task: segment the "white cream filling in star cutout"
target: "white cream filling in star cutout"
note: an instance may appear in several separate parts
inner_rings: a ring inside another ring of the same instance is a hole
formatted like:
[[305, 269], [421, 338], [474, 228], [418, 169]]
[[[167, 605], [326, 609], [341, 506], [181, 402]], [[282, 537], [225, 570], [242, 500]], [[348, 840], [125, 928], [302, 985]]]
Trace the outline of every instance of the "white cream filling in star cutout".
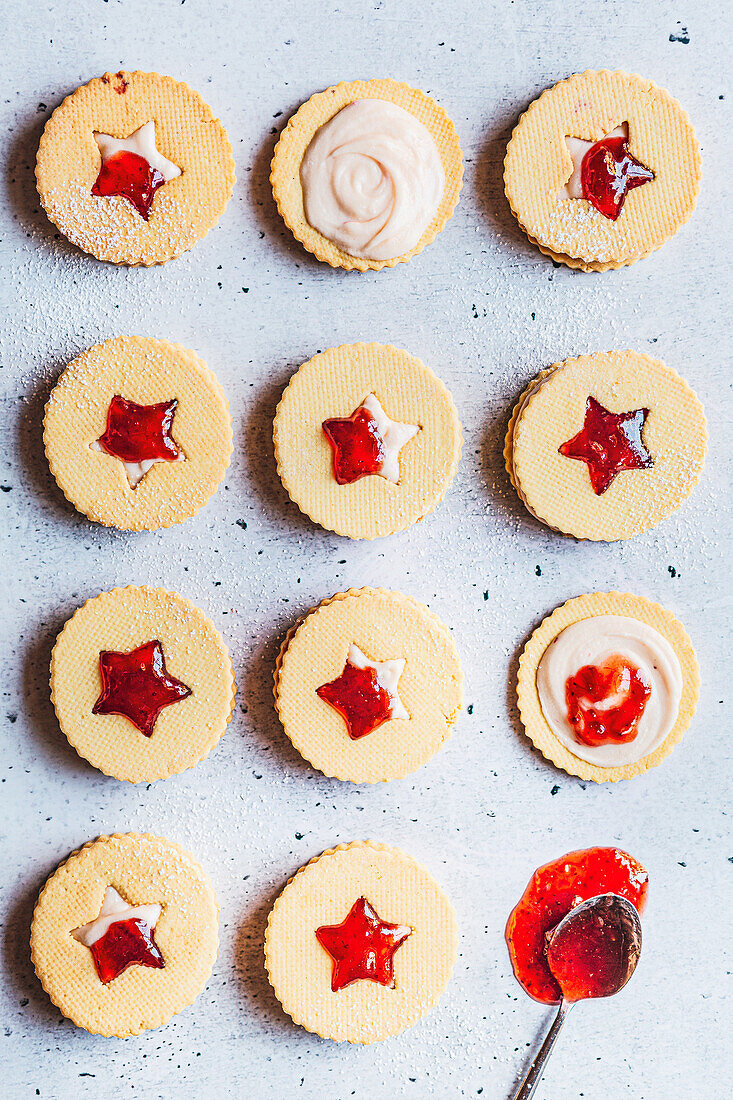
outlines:
[[398, 695], [397, 688], [406, 663], [406, 659], [394, 659], [381, 662], [370, 660], [353, 642], [348, 649], [347, 662], [360, 669], [371, 668], [375, 670], [377, 682], [384, 690], [388, 691], [392, 699], [392, 708], [391, 719], [399, 719], [410, 720], [410, 715]]
[[162, 462], [166, 463], [184, 460], [185, 457], [179, 447], [179, 453], [175, 458], [167, 459], [156, 458], [134, 462], [129, 462], [112, 455], [101, 446], [99, 440], [95, 440], [90, 444], [90, 448], [122, 463], [125, 469], [130, 487], [134, 489], [150, 469], [156, 464]]
[[155, 122], [151, 120], [140, 127], [124, 139], [119, 139], [107, 134], [95, 131], [94, 134], [103, 162], [120, 152], [132, 152], [145, 159], [152, 168], [158, 170], [167, 182], [181, 175], [181, 169], [157, 150], [155, 138]]
[[[573, 170], [569, 179], [559, 194], [559, 199], [584, 199], [581, 180], [581, 173], [582, 163], [587, 151], [599, 142], [590, 141], [566, 135], [565, 141], [573, 163]], [[628, 123], [623, 123], [599, 140], [622, 137], [628, 142]]]
[[162, 911], [162, 904], [147, 904], [136, 906], [129, 906], [114, 887], [108, 886], [106, 890], [99, 914], [95, 920], [73, 930], [70, 935], [89, 948], [102, 938], [113, 924], [123, 920], [136, 919], [142, 921], [153, 931]]
[[400, 479], [399, 458], [399, 452], [406, 443], [415, 436], [420, 429], [419, 426], [393, 421], [386, 413], [375, 395], [371, 392], [362, 403], [360, 407], [366, 409], [376, 423], [377, 430], [382, 439], [384, 447], [384, 459], [378, 475], [398, 485]]

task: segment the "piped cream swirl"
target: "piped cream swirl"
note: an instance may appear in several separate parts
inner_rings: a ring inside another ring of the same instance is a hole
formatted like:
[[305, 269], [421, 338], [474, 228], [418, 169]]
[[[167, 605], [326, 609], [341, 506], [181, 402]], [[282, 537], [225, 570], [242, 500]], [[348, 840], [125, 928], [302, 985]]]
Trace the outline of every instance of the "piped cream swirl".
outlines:
[[445, 176], [439, 152], [430, 131], [411, 113], [391, 102], [379, 99], [360, 99], [346, 106], [318, 130], [306, 150], [300, 171], [306, 217], [310, 225], [349, 255], [377, 261], [394, 259], [415, 247], [435, 216], [445, 188]]

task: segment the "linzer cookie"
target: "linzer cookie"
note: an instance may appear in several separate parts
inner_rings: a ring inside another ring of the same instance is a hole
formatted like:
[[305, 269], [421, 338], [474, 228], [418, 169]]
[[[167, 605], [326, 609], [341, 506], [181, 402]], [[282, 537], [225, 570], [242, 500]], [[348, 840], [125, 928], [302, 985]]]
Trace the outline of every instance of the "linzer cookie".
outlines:
[[518, 699], [520, 714], [528, 737], [546, 758], [569, 773], [598, 783], [633, 778], [660, 764], [682, 738], [696, 710], [700, 679], [695, 649], [681, 623], [669, 611], [643, 597], [614, 592], [580, 596], [559, 607], [534, 631], [519, 660]]
[[66, 368], [50, 396], [45, 413], [44, 442], [50, 468], [66, 497], [88, 518], [125, 530], [151, 530], [179, 523], [195, 514], [211, 497], [226, 472], [232, 454], [232, 426], [227, 399], [215, 376], [195, 353], [175, 343], [144, 337], [117, 337], [87, 350]]
[[425, 606], [402, 594], [381, 589], [364, 588], [335, 595], [307, 614], [286, 636], [277, 661], [274, 691], [277, 711], [290, 740], [305, 758], [327, 776], [364, 783], [392, 780], [404, 776], [429, 760], [449, 737], [460, 710], [462, 695], [462, 669], [450, 632]]
[[520, 118], [507, 148], [504, 177], [506, 194], [512, 211], [531, 241], [554, 260], [587, 271], [602, 271], [630, 264], [658, 248], [687, 221], [695, 207], [700, 183], [701, 161], [699, 145], [686, 112], [670, 94], [642, 77], [622, 72], [590, 71], [576, 74], [545, 91]]
[[79, 754], [106, 774], [132, 782], [152, 782], [192, 767], [208, 755], [224, 732], [233, 712], [235, 687], [232, 664], [222, 638], [208, 618], [187, 599], [161, 589], [131, 586], [112, 590], [87, 601], [66, 623], [54, 646], [51, 662], [51, 696], [62, 731]]
[[69, 856], [49, 878], [39, 895], [31, 928], [31, 958], [40, 982], [53, 1002], [72, 1022], [92, 1033], [123, 1038], [164, 1024], [195, 1000], [208, 981], [218, 950], [218, 905], [211, 881], [196, 861], [178, 845], [159, 837], [135, 833], [100, 837]]
[[122, 71], [93, 79], [65, 99], [48, 120], [39, 147], [35, 174], [40, 198], [48, 217], [72, 243], [102, 260], [129, 265], [161, 264], [189, 249], [217, 223], [233, 191], [235, 179], [233, 154], [225, 129], [199, 95], [187, 85], [156, 73]]
[[505, 442], [505, 462], [513, 484], [529, 512], [553, 529], [580, 539], [603, 540], [625, 539], [651, 528], [671, 514], [693, 490], [701, 475], [707, 447], [706, 421], [703, 406], [685, 381], [661, 361], [633, 351], [616, 351], [583, 356], [551, 366], [530, 383], [513, 410]]
[[462, 445], [461, 427], [451, 395], [440, 379], [420, 360], [390, 345], [359, 343], [330, 349], [306, 362], [291, 379], [278, 406], [274, 424], [275, 459], [284, 486], [299, 508], [322, 526], [351, 538], [375, 538], [402, 530], [429, 513], [443, 497], [457, 469]]
[[391, 79], [343, 82], [311, 97], [290, 120], [276, 145], [271, 168], [271, 181], [278, 210], [295, 237], [321, 261], [350, 270], [377, 270], [410, 260], [437, 236], [451, 216], [458, 200], [463, 174], [462, 152], [455, 128], [443, 109], [423, 92]]
[[451, 903], [430, 872], [401, 850], [370, 842], [355, 842], [327, 851], [299, 870], [286, 886], [270, 913], [265, 936], [265, 960], [270, 982], [286, 1013], [298, 1024], [328, 1039], [368, 1044], [399, 1034], [435, 1006], [450, 979], [457, 952], [457, 918]]

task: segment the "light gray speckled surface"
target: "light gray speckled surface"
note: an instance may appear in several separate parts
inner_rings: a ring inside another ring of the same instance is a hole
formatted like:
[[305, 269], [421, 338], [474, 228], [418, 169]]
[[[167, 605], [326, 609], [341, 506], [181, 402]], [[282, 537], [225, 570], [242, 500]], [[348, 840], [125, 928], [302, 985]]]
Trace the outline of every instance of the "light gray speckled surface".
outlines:
[[[720, 1077], [731, 1064], [730, 1011], [730, 736], [723, 709], [730, 681], [729, 487], [731, 483], [727, 263], [720, 227], [732, 194], [723, 155], [730, 126], [724, 77], [731, 46], [723, 6], [646, 1], [510, 3], [506, 0], [232, 3], [215, 0], [6, 2], [1, 147], [6, 193], [0, 212], [4, 447], [2, 472], [9, 655], [3, 662], [3, 1025], [3, 1092], [10, 1097], [296, 1096], [300, 1097], [508, 1097], [550, 1015], [515, 985], [502, 937], [505, 920], [535, 866], [572, 848], [619, 843], [642, 859], [652, 876], [642, 961], [633, 983], [615, 1000], [580, 1007], [569, 1022], [539, 1095], [548, 1100], [644, 1100], [720, 1096]], [[547, 84], [585, 67], [621, 67], [650, 76], [678, 96], [696, 123], [705, 161], [702, 199], [692, 222], [659, 252], [632, 268], [598, 277], [557, 269], [525, 242], [509, 215], [500, 184], [504, 146], [519, 113]], [[646, 536], [618, 545], [573, 544], [532, 522], [508, 487], [499, 451], [514, 396], [542, 366], [583, 351], [619, 346], [651, 351], [682, 372], [707, 404], [712, 452], [701, 487], [676, 516]], [[367, 836], [401, 845], [429, 866], [453, 898], [461, 920], [461, 951], [453, 982], [437, 1010], [399, 1039], [371, 1048], [338, 1047], [296, 1028], [282, 1015], [263, 974], [261, 943], [266, 913], [289, 874], [333, 843]], [[34, 152], [49, 112], [80, 82], [119, 66], [160, 70], [191, 82], [221, 116], [233, 140], [240, 182], [219, 228], [183, 258], [151, 271], [105, 267], [61, 241], [38, 209], [33, 183]], [[96, 834], [132, 829], [165, 834], [192, 849], [213, 875], [222, 908], [222, 951], [206, 992], [166, 1028], [129, 1041], [94, 1039], [61, 1018], [35, 981], [28, 961], [28, 927], [37, 890], [62, 857]], [[225, 487], [193, 521], [160, 534], [124, 535], [87, 523], [62, 499], [40, 450], [43, 403], [63, 364], [88, 345], [118, 332], [164, 336], [194, 347], [210, 363], [228, 392], [235, 423], [235, 454]], [[417, 774], [387, 786], [360, 788], [322, 778], [290, 748], [272, 712], [271, 671], [278, 640], [297, 615], [337, 589], [375, 583], [405, 589], [452, 624], [465, 666], [468, 704], [449, 746]], [[275, 403], [290, 374], [317, 349], [360, 338], [396, 342], [424, 358], [450, 386], [466, 429], [463, 462], [447, 501], [421, 525], [384, 542], [352, 544], [313, 527], [285, 498], [273, 470], [270, 430]], [[273, 210], [267, 179], [275, 134], [302, 99], [338, 80], [391, 74], [433, 93], [454, 119], [464, 143], [468, 171], [458, 213], [436, 243], [407, 266], [359, 277], [320, 266], [294, 243]], [[48, 699], [47, 668], [53, 637], [80, 601], [127, 581], [175, 587], [209, 612], [230, 643], [240, 685], [237, 716], [212, 756], [194, 770], [146, 789], [109, 780], [78, 759], [58, 731]], [[705, 682], [694, 726], [663, 767], [632, 783], [594, 787], [556, 771], [531, 750], [518, 729], [512, 694], [518, 651], [534, 624], [565, 598], [594, 589], [624, 588], [658, 599], [681, 617], [697, 645]]]

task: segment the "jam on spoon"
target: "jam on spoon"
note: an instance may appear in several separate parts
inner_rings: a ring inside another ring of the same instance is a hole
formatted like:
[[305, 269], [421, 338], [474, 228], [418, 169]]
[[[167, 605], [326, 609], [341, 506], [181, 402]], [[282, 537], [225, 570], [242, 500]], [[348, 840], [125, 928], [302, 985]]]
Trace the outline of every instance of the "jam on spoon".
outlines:
[[608, 489], [618, 474], [625, 470], [651, 468], [654, 464], [652, 458], [642, 440], [642, 431], [650, 410], [645, 408], [619, 413], [610, 412], [593, 397], [588, 395], [586, 406], [583, 429], [557, 449], [561, 455], [586, 462], [593, 492], [599, 496]]
[[565, 688], [568, 719], [578, 740], [587, 745], [619, 744], [632, 741], [637, 735], [639, 722], [651, 694], [651, 685], [643, 671], [619, 654], [614, 654], [599, 665], [585, 665], [567, 679]]
[[315, 933], [317, 940], [332, 959], [331, 990], [336, 992], [357, 980], [368, 979], [390, 988], [394, 988], [394, 954], [411, 934], [413, 928], [383, 921], [366, 898], [360, 897], [352, 906], [347, 916], [341, 924], [320, 926]]

